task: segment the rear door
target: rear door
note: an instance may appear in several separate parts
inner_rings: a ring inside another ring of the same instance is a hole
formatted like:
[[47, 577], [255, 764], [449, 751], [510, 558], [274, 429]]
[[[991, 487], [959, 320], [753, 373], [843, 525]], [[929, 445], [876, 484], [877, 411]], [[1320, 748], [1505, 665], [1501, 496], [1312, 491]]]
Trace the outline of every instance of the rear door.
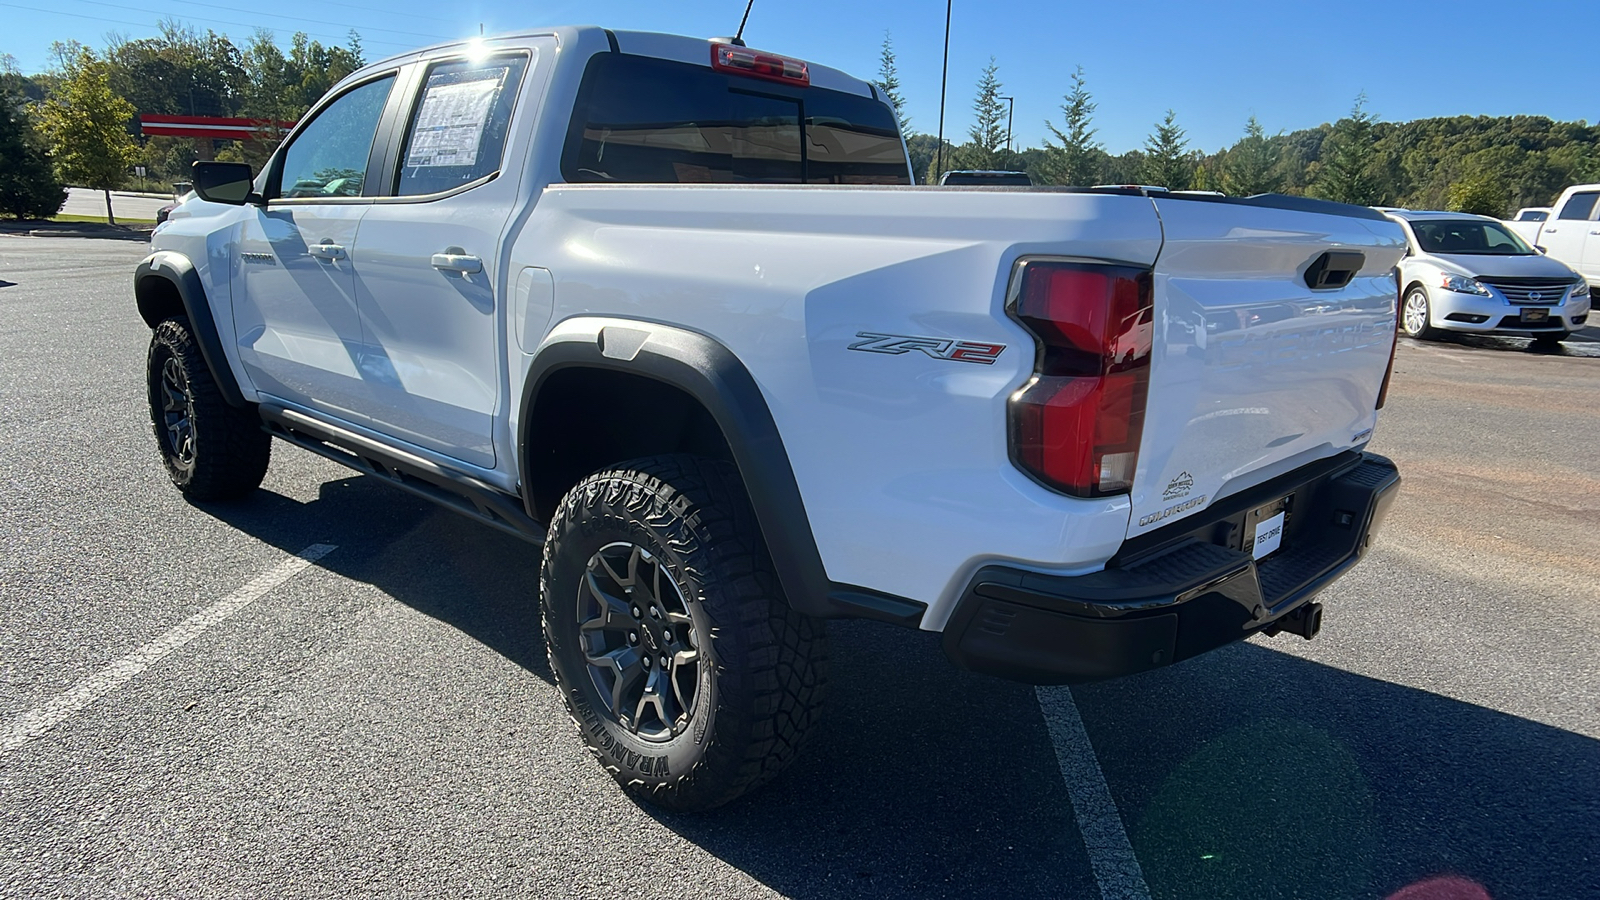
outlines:
[[357, 419], [368, 395], [355, 359], [361, 336], [352, 259], [358, 226], [371, 205], [369, 176], [383, 150], [375, 135], [397, 76], [392, 71], [351, 87], [320, 108], [277, 157], [266, 187], [267, 205], [251, 208], [241, 227], [233, 269], [234, 321], [241, 361], [253, 385], [263, 393], [344, 418]]
[[[1156, 198], [1165, 240], [1154, 270], [1156, 332], [1142, 448], [1134, 483], [1130, 537], [1204, 509], [1216, 500], [1366, 441], [1375, 422], [1375, 404], [1389, 361], [1396, 319], [1396, 289], [1393, 271], [1406, 246], [1400, 226], [1373, 213], [1371, 218], [1177, 198]], [[1328, 251], [1361, 253], [1358, 272], [1341, 287], [1310, 288], [1306, 271]]]
[[505, 314], [500, 246], [517, 199], [522, 167], [504, 161], [521, 158], [533, 128], [520, 118], [533, 115], [536, 105], [525, 85], [541, 64], [548, 65], [554, 44], [549, 41], [480, 57], [445, 57], [421, 63], [387, 165], [386, 196], [375, 203], [362, 222], [361, 244], [353, 255], [362, 332], [358, 364], [368, 392], [362, 412], [377, 430], [472, 465], [494, 467], [493, 422], [504, 393], [498, 327]]

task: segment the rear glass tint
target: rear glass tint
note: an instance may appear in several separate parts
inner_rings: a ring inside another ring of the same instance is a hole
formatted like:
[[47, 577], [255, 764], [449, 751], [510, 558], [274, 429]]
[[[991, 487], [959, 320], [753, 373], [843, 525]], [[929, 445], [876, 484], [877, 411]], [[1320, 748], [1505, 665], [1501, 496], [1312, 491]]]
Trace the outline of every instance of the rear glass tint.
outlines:
[[707, 66], [623, 54], [598, 54], [586, 71], [563, 156], [563, 176], [571, 183], [751, 183], [910, 184], [909, 169], [893, 116], [887, 105], [867, 97], [813, 87], [798, 88], [715, 72]]

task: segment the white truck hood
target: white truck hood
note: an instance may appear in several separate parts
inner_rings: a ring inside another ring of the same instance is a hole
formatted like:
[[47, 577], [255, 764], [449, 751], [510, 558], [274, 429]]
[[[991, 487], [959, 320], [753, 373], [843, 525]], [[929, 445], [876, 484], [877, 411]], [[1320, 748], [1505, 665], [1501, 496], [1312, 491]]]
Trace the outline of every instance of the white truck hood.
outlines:
[[[1349, 207], [1291, 209], [1157, 197], [1165, 242], [1154, 267], [1154, 343], [1146, 418], [1132, 493], [1129, 538], [1204, 510], [1215, 501], [1297, 467], [1367, 442], [1375, 422], [1375, 405], [1388, 365], [1395, 335], [1396, 283], [1393, 270], [1406, 248], [1402, 228], [1375, 213], [1369, 218]], [[1305, 276], [1314, 261], [1329, 250], [1360, 252], [1365, 260], [1351, 281], [1341, 288], [1312, 290]]]

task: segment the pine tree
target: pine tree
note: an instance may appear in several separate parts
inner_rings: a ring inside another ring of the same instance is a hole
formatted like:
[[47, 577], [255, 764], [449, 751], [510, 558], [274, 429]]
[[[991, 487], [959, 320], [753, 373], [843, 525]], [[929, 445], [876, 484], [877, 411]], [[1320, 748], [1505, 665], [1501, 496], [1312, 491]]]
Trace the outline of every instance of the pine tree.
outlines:
[[904, 110], [904, 99], [901, 93], [901, 85], [897, 72], [896, 56], [893, 47], [890, 33], [885, 31], [880, 58], [880, 69], [876, 84], [893, 109], [902, 135], [907, 136], [911, 134], [911, 120]]
[[1175, 112], [1169, 108], [1162, 123], [1158, 124], [1155, 132], [1148, 137], [1144, 149], [1145, 156], [1141, 177], [1144, 183], [1154, 186], [1164, 186], [1172, 190], [1185, 190], [1189, 188], [1192, 166], [1187, 150], [1186, 132], [1176, 122]]
[[1223, 162], [1221, 183], [1223, 192], [1233, 196], [1248, 196], [1279, 191], [1284, 178], [1275, 172], [1279, 156], [1277, 146], [1265, 136], [1264, 130], [1255, 116], [1251, 115], [1247, 121], [1244, 137], [1227, 151]]
[[1365, 110], [1366, 96], [1363, 91], [1357, 97], [1349, 116], [1336, 123], [1322, 150], [1320, 170], [1312, 188], [1314, 194], [1324, 199], [1359, 205], [1376, 205], [1384, 200], [1384, 192], [1373, 166], [1377, 156], [1373, 131], [1378, 118]]
[[1054, 123], [1046, 121], [1047, 128], [1060, 144], [1053, 144], [1047, 136], [1044, 143], [1047, 156], [1046, 176], [1051, 183], [1075, 186], [1089, 186], [1098, 181], [1098, 168], [1095, 153], [1103, 148], [1093, 139], [1097, 129], [1090, 127], [1091, 118], [1096, 106], [1086, 86], [1082, 66], [1078, 66], [1072, 77], [1072, 89], [1066, 94], [1061, 108], [1064, 119], [1065, 131], [1058, 129]]
[[969, 130], [969, 143], [960, 148], [958, 155], [962, 168], [983, 169], [999, 169], [1008, 156], [1004, 149], [1007, 135], [1006, 122], [1006, 108], [999, 98], [1002, 86], [997, 77], [997, 64], [992, 56], [977, 85], [977, 94], [973, 107], [976, 120]]
[[84, 49], [68, 69], [58, 94], [42, 104], [39, 128], [49, 139], [56, 168], [63, 181], [102, 190], [105, 196], [109, 224], [115, 225], [110, 195], [111, 190], [121, 187], [128, 178], [128, 171], [138, 157], [139, 149], [126, 127], [137, 111], [130, 102], [112, 92], [107, 65]]
[[34, 129], [27, 112], [9, 92], [0, 92], [0, 213], [20, 219], [50, 217], [58, 212], [66, 200], [66, 192], [55, 175], [42, 140]]

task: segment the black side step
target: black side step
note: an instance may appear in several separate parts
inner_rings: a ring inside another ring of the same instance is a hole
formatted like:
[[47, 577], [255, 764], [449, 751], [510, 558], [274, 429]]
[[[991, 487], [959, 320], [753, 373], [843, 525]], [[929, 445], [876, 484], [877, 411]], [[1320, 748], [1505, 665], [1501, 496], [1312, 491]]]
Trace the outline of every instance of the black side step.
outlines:
[[421, 457], [387, 446], [353, 432], [272, 403], [263, 403], [259, 407], [265, 430], [276, 437], [364, 473], [384, 479], [387, 483], [532, 543], [542, 546], [547, 529], [526, 514], [521, 500], [477, 478], [438, 465]]

